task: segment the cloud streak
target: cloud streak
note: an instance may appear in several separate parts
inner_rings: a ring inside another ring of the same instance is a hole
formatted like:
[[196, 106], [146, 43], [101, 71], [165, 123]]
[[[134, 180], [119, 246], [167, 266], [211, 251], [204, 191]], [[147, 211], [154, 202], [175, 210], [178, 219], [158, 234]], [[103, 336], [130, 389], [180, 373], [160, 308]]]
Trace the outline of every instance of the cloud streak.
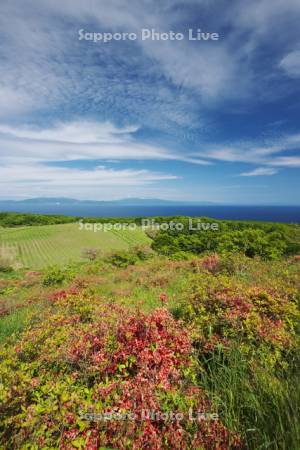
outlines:
[[[123, 196], [125, 192], [137, 195], [140, 191], [145, 196], [151, 196], [153, 185], [171, 181], [179, 179], [178, 175], [163, 172], [132, 168], [111, 169], [105, 165], [108, 161], [143, 161], [147, 160], [170, 161], [178, 161], [195, 164], [211, 164], [201, 159], [182, 155], [165, 148], [138, 142], [135, 138], [135, 134], [138, 130], [138, 126], [128, 126], [120, 128], [109, 122], [104, 123], [81, 121], [60, 123], [52, 127], [43, 129], [35, 127], [16, 127], [0, 124], [0, 147], [5, 150], [0, 156], [0, 186], [3, 196], [12, 198], [21, 197], [27, 192], [27, 196], [54, 194], [59, 196], [59, 192], [78, 198], [104, 198], [107, 194]], [[94, 165], [94, 169], [87, 169], [77, 165], [81, 162], [88, 162]], [[76, 163], [76, 168], [65, 166], [66, 162]], [[104, 165], [99, 165], [100, 160], [105, 161]]]
[[138, 129], [137, 125], [119, 128], [109, 122], [102, 123], [82, 121], [60, 123], [51, 128], [41, 129], [26, 127], [14, 127], [0, 124], [0, 145], [5, 151], [0, 160], [6, 162], [19, 160], [44, 161], [97, 160], [109, 159], [124, 160], [173, 160], [206, 165], [211, 163], [201, 159], [175, 152], [163, 147], [143, 143], [135, 139], [135, 134]]
[[286, 73], [288, 76], [297, 78], [300, 77], [300, 50], [294, 50], [283, 57], [283, 58], [280, 62], [279, 67], [283, 69]]
[[244, 172], [239, 175], [245, 177], [266, 176], [270, 176], [274, 175], [279, 171], [277, 170], [272, 168], [268, 168], [260, 167], [262, 168], [257, 168], [253, 170], [248, 172]]
[[247, 141], [214, 146], [210, 145], [206, 146], [205, 150], [193, 153], [193, 156], [214, 160], [228, 162], [259, 164], [264, 164], [268, 166], [289, 167], [299, 167], [299, 157], [297, 156], [284, 155], [285, 153], [294, 152], [299, 152], [300, 146], [300, 134], [291, 134], [285, 136], [262, 141]]
[[0, 189], [2, 198], [24, 198], [34, 196], [42, 196], [57, 195], [74, 196], [80, 199], [84, 199], [88, 198], [93, 199], [125, 196], [132, 192], [139, 192], [148, 193], [145, 187], [150, 186], [150, 193], [152, 184], [176, 179], [178, 177], [168, 174], [158, 173], [147, 170], [140, 170], [126, 169], [114, 170], [101, 165], [91, 170], [85, 169], [58, 167], [53, 167], [37, 163], [26, 164], [24, 171], [24, 165], [18, 164], [13, 164], [0, 167]]

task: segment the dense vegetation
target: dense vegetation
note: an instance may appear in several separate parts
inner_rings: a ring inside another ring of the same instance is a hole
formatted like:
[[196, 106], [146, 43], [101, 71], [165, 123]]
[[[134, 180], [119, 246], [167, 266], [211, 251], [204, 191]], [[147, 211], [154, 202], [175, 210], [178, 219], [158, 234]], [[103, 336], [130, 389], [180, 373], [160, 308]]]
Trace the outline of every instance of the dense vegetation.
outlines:
[[106, 222], [114, 223], [118, 222], [121, 223], [125, 222], [132, 223], [140, 223], [141, 218], [100, 218], [90, 217], [92, 218], [77, 216], [71, 216], [59, 215], [26, 213], [4, 212], [0, 212], [0, 227], [16, 227], [25, 226], [48, 225], [71, 223], [77, 222], [81, 219], [83, 222], [94, 223], [108, 223]]
[[6, 212], [0, 212], [0, 226], [5, 227], [31, 226], [38, 225], [51, 225], [56, 224], [69, 223], [74, 222], [79, 219], [79, 217], [75, 217], [59, 215], [53, 215], [31, 214], [16, 213]]
[[154, 232], [152, 247], [138, 246], [102, 254], [92, 249], [86, 252], [86, 261], [49, 267], [38, 271], [18, 270], [2, 273], [0, 280], [0, 339], [2, 346], [0, 354], [0, 447], [7, 450], [12, 448], [111, 449], [198, 449], [204, 450], [249, 449], [298, 450], [300, 446], [300, 339], [300, 257], [294, 254], [298, 244], [297, 227], [279, 224], [231, 223], [223, 221], [217, 240], [215, 231], [174, 233], [170, 230]]
[[[167, 255], [181, 254], [180, 252], [195, 254], [199, 254], [204, 252], [231, 253], [239, 252], [244, 254], [249, 257], [260, 256], [266, 259], [275, 259], [285, 255], [296, 254], [300, 252], [300, 226], [278, 223], [254, 222], [224, 221], [213, 221], [218, 224], [218, 230], [197, 230], [197, 219], [193, 220], [192, 228], [187, 218], [182, 218], [174, 220], [183, 224], [183, 229], [177, 230], [176, 227], [165, 230], [159, 230], [154, 236], [153, 248], [160, 253]], [[210, 223], [211, 219], [202, 219], [201, 223]]]

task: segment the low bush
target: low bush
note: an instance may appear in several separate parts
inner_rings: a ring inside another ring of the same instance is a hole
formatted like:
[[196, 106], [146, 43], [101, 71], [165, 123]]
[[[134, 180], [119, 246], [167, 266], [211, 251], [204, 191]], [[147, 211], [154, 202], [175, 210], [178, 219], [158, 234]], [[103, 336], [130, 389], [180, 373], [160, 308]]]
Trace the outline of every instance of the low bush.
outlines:
[[299, 340], [300, 322], [300, 314], [297, 302], [299, 290], [291, 288], [287, 289], [274, 283], [273, 287], [264, 289], [256, 286], [247, 286], [236, 281], [226, 275], [200, 272], [195, 277], [190, 294], [176, 310], [176, 316], [184, 320], [187, 327], [192, 327], [191, 335], [199, 363], [198, 380], [200, 386], [207, 392], [217, 411], [221, 411], [226, 426], [233, 430], [239, 430], [246, 447], [251, 449], [264, 448], [297, 450], [300, 437], [300, 428], [298, 420], [300, 405], [299, 377], [300, 367], [300, 344]]
[[13, 272], [13, 266], [12, 266], [14, 258], [14, 253], [11, 249], [3, 248], [0, 247], [0, 273], [6, 273]]
[[107, 262], [117, 267], [124, 268], [128, 267], [129, 265], [133, 265], [140, 261], [144, 261], [153, 255], [153, 251], [149, 247], [143, 246], [136, 246], [131, 249], [127, 250], [122, 250], [114, 252], [104, 258], [106, 262]]
[[192, 287], [190, 297], [182, 307], [182, 317], [194, 327], [194, 337], [202, 350], [212, 351], [220, 344], [225, 346], [237, 341], [245, 352], [256, 354], [262, 349], [267, 351], [268, 363], [273, 365], [281, 360], [287, 352], [295, 348], [297, 343], [295, 331], [299, 329], [300, 315], [296, 302], [296, 295], [283, 295], [282, 291], [259, 288], [255, 286], [246, 287], [240, 283], [235, 283], [226, 275], [215, 275], [207, 273], [200, 273]]
[[111, 264], [116, 267], [125, 268], [130, 265], [134, 265], [138, 260], [138, 259], [137, 255], [128, 251], [122, 250], [123, 251], [118, 251], [113, 253], [109, 255], [105, 258], [105, 261]]
[[11, 266], [9, 261], [6, 261], [2, 259], [0, 259], [0, 272], [6, 273], [13, 272], [13, 267]]
[[140, 261], [144, 261], [154, 256], [154, 252], [153, 251], [149, 246], [143, 245], [137, 245], [131, 248], [133, 249], [131, 251], [134, 255], [135, 253]]
[[54, 266], [45, 271], [42, 282], [44, 286], [49, 286], [58, 285], [62, 284], [66, 277], [64, 271], [58, 267]]
[[220, 257], [216, 254], [212, 254], [207, 256], [202, 260], [202, 266], [211, 273], [216, 273], [219, 271], [220, 265]]
[[82, 257], [91, 261], [93, 261], [97, 258], [98, 254], [98, 250], [94, 248], [87, 248], [82, 250]]
[[230, 276], [238, 274], [238, 275], [243, 274], [246, 272], [249, 267], [251, 260], [250, 258], [240, 253], [227, 253], [223, 254], [222, 255], [220, 261], [219, 267], [220, 271]]
[[[27, 331], [12, 353], [11, 348], [2, 355], [0, 394], [0, 411], [3, 418], [0, 433], [3, 448], [79, 448], [94, 449], [106, 447], [128, 449], [169, 449], [204, 448], [211, 449], [240, 448], [239, 436], [227, 430], [214, 412], [205, 392], [195, 385], [195, 370], [189, 333], [181, 327], [163, 307], [147, 315], [137, 311], [133, 313], [129, 310], [114, 304], [104, 304], [71, 293], [54, 298], [56, 313], [49, 312], [45, 319]], [[196, 417], [200, 413], [205, 416], [205, 421]]]

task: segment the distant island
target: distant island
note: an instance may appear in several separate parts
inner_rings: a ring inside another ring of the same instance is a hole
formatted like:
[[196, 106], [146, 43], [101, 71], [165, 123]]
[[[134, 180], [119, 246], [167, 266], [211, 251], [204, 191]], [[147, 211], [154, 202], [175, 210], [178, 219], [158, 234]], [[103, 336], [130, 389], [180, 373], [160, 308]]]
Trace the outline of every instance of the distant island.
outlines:
[[39, 197], [37, 198], [32, 198], [21, 200], [0, 200], [0, 206], [9, 204], [12, 205], [80, 205], [109, 206], [119, 205], [130, 206], [140, 206], [177, 205], [215, 205], [215, 203], [206, 201], [190, 201], [170, 200], [150, 198], [127, 198], [115, 200], [83, 200], [61, 197], [56, 198], [54, 197]]

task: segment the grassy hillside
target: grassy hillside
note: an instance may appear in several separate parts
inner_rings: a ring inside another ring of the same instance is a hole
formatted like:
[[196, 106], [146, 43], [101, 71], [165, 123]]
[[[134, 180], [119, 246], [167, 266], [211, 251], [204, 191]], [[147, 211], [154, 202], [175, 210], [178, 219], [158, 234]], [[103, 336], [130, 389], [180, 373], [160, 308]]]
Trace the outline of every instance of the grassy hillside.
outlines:
[[139, 244], [145, 244], [149, 242], [149, 238], [139, 229], [133, 231], [127, 230], [116, 231], [114, 230], [105, 232], [101, 231], [94, 232], [85, 230], [80, 230], [78, 223], [65, 224], [21, 227], [22, 228], [0, 228], [0, 251], [1, 255], [11, 260], [13, 264], [18, 267], [25, 267], [36, 269], [55, 264], [63, 265], [71, 261], [78, 261], [82, 259], [82, 251], [86, 248], [94, 248], [106, 252], [113, 250], [124, 250], [132, 246]]
[[[250, 449], [298, 450], [300, 441], [299, 340], [300, 319], [299, 306], [299, 257], [268, 261], [239, 254], [222, 256], [214, 254], [177, 261], [150, 252], [143, 254], [140, 249], [139, 257], [135, 252], [120, 252], [92, 261], [63, 266], [49, 277], [49, 270], [31, 271], [24, 270], [0, 274], [0, 448], [30, 448], [129, 449], [133, 448], [237, 450]], [[138, 420], [94, 420], [81, 414], [107, 414], [114, 410], [136, 414]], [[175, 423], [170, 419], [139, 419], [142, 409], [184, 415]], [[189, 408], [206, 416], [200, 422], [187, 420]]]

